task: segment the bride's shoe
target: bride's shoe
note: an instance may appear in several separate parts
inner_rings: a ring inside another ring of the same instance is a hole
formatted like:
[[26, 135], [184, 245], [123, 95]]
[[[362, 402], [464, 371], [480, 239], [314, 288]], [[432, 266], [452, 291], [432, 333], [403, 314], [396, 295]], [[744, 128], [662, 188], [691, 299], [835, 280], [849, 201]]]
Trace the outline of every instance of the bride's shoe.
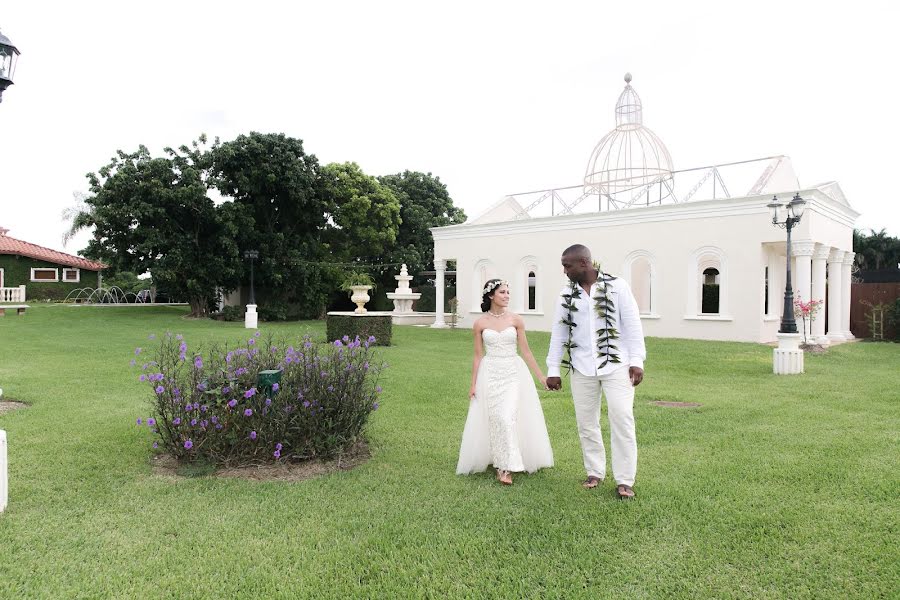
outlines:
[[497, 478], [500, 483], [504, 485], [512, 485], [512, 480], [510, 471], [501, 470], [497, 469]]

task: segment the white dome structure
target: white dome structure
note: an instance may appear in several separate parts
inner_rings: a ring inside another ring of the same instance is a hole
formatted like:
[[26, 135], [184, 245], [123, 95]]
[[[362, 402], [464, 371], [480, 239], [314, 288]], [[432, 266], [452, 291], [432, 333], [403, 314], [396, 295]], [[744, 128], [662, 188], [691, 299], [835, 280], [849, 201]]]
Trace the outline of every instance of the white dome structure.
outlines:
[[639, 205], [660, 204], [669, 199], [674, 199], [672, 159], [664, 144], [657, 135], [643, 124], [643, 112], [641, 100], [630, 83], [632, 79], [630, 72], [625, 74], [626, 86], [620, 95], [615, 108], [616, 127], [602, 138], [593, 151], [588, 163], [584, 179], [584, 194], [598, 194], [607, 200], [608, 208], [613, 209]]

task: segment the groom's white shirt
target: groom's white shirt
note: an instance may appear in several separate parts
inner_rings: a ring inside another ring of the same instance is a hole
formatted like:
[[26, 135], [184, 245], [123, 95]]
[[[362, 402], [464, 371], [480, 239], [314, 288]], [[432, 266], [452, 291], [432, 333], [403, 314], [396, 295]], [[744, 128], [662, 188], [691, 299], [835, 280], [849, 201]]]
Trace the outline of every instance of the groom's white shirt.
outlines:
[[[582, 287], [580, 298], [572, 299], [577, 309], [571, 313], [576, 326], [572, 330], [572, 341], [578, 346], [571, 350], [571, 362], [574, 369], [586, 376], [605, 376], [624, 366], [643, 367], [646, 351], [638, 307], [628, 283], [619, 277], [606, 283], [609, 288], [609, 296], [615, 308], [613, 327], [619, 331], [619, 337], [611, 342], [616, 347], [621, 363], [609, 363], [601, 369], [603, 358], [598, 356], [597, 343], [597, 331], [606, 325], [596, 313], [594, 297], [599, 294], [597, 282], [592, 286], [589, 294], [585, 294]], [[561, 290], [557, 300], [547, 361], [547, 377], [560, 377], [560, 366], [565, 350], [563, 344], [568, 340], [569, 327], [561, 322], [568, 312], [563, 306], [563, 295], [568, 294], [571, 288], [567, 285]]]

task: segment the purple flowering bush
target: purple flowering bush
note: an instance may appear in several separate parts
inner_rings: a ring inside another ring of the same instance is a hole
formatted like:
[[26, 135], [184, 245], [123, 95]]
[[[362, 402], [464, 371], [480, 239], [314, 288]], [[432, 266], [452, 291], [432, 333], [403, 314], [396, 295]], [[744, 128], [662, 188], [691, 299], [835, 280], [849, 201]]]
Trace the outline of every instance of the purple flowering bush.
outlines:
[[[271, 339], [261, 340], [258, 333], [239, 348], [212, 346], [205, 352], [190, 350], [183, 336], [161, 335], [151, 359], [142, 364], [139, 380], [148, 384], [152, 417], [137, 419], [138, 425], [146, 424], [155, 436], [154, 445], [184, 461], [202, 460], [223, 465], [256, 464], [269, 461], [332, 456], [352, 446], [360, 437], [371, 413], [378, 408], [378, 379], [384, 365], [375, 363], [374, 339], [344, 338], [327, 345], [314, 343], [308, 336], [295, 345]], [[260, 376], [260, 371], [281, 371], [280, 381], [269, 385]], [[132, 362], [136, 367], [142, 356], [142, 349], [136, 349], [137, 360]]]

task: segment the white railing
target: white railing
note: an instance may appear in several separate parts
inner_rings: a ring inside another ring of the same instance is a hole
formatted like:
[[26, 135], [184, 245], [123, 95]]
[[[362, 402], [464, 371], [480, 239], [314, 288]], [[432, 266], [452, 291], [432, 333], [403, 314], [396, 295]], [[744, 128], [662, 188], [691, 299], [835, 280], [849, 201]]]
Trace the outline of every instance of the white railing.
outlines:
[[25, 285], [23, 285], [16, 287], [4, 287], [0, 288], [0, 303], [19, 302], [24, 302], [26, 298]]
[[648, 182], [630, 188], [621, 180], [607, 182], [612, 189], [627, 188], [615, 193], [607, 194], [596, 188], [579, 185], [509, 195], [523, 208], [516, 219], [594, 212], [661, 204], [682, 203], [694, 200], [717, 199], [727, 199], [732, 197], [732, 190], [738, 193], [748, 190], [745, 195], [759, 195], [766, 189], [779, 167], [788, 160], [786, 156], [772, 156], [763, 158], [674, 171], [666, 177], [659, 177]]

